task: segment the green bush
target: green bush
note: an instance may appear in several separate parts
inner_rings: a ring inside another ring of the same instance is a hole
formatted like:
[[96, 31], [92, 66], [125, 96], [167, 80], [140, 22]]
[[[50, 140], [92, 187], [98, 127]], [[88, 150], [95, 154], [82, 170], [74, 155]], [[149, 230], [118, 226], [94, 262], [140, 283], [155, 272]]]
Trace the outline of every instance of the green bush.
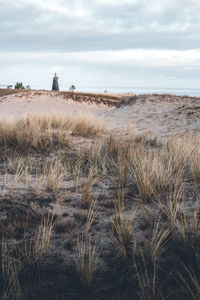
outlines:
[[15, 89], [24, 89], [23, 83], [21, 82], [17, 82], [15, 86]]
[[76, 89], [75, 85], [71, 85], [69, 89], [70, 91], [74, 92]]

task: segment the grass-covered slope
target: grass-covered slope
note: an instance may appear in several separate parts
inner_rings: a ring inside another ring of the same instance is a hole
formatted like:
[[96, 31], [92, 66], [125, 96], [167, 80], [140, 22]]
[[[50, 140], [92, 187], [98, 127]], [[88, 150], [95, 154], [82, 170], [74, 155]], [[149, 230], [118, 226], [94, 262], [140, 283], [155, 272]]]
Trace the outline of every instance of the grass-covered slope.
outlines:
[[0, 294], [2, 299], [134, 299], [142, 300], [167, 299], [200, 299], [200, 217], [199, 213], [200, 161], [200, 142], [198, 134], [171, 137], [165, 144], [161, 144], [157, 139], [142, 135], [136, 137], [130, 129], [118, 135], [107, 133], [102, 122], [84, 119], [67, 119], [53, 115], [36, 116], [32, 115], [22, 119], [13, 121], [0, 120], [0, 257], [1, 261], [0, 274], [1, 283]]

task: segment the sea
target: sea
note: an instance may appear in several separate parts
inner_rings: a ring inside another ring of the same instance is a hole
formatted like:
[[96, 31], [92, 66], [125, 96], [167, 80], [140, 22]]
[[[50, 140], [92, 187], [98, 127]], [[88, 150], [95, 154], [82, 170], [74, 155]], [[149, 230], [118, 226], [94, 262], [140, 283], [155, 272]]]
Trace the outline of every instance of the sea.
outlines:
[[200, 88], [159, 88], [135, 87], [83, 87], [85, 88], [81, 88], [77, 89], [77, 91], [84, 92], [98, 93], [117, 94], [166, 94], [170, 94], [180, 96], [185, 96], [200, 97]]

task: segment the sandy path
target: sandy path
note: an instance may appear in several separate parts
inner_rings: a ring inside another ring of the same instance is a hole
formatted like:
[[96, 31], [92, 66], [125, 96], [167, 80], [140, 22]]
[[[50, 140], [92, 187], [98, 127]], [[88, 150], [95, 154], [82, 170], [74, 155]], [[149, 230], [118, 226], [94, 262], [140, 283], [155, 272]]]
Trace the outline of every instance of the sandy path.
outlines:
[[106, 121], [108, 129], [115, 130], [125, 129], [129, 126], [132, 126], [137, 134], [146, 133], [163, 137], [173, 134], [181, 134], [190, 131], [198, 131], [200, 127], [200, 99], [196, 98], [180, 97], [166, 95], [162, 96], [156, 95], [141, 95], [133, 98], [119, 107], [120, 108], [111, 108], [105, 105], [100, 105], [83, 102], [79, 103], [72, 100], [67, 100], [60, 94], [53, 93], [49, 91], [39, 92], [30, 91], [29, 93], [22, 93], [14, 95], [5, 96], [0, 98], [0, 118], [18, 118], [25, 115], [30, 112], [37, 114], [50, 113], [60, 113], [67, 116], [71, 115], [75, 116], [82, 115], [91, 115], [96, 118], [100, 118]]

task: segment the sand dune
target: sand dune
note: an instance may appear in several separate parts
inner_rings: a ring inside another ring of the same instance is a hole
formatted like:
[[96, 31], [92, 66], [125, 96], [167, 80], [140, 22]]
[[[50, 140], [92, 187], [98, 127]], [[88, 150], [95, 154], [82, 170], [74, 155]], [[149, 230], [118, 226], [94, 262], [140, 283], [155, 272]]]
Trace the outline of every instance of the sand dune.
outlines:
[[[23, 294], [23, 299], [102, 299], [144, 299], [190, 299], [194, 281], [199, 274], [199, 263], [200, 221], [199, 217], [200, 189], [200, 147], [199, 136], [187, 135], [167, 140], [168, 135], [198, 132], [200, 121], [200, 99], [167, 95], [141, 95], [107, 98], [102, 95], [75, 94], [44, 91], [25, 91], [0, 97], [0, 121], [4, 118], [17, 119], [29, 113], [39, 115], [49, 113], [54, 115], [40, 118], [30, 117], [20, 122], [0, 122], [0, 232], [2, 238], [2, 268], [7, 265], [2, 282], [3, 292], [13, 288], [13, 297], [8, 299], [21, 299], [17, 293]], [[159, 140], [146, 136], [135, 136], [130, 130], [127, 135], [122, 131], [131, 125], [137, 134], [148, 133], [158, 136]], [[75, 117], [80, 115], [95, 116], [91, 123], [87, 121], [91, 119], [66, 120], [56, 114]], [[185, 274], [186, 267], [193, 268], [195, 273], [188, 282], [188, 274]], [[106, 121], [107, 130], [115, 131], [110, 135], [104, 129], [104, 123], [95, 121], [99, 118]], [[161, 291], [154, 297], [155, 284], [151, 282], [153, 278]], [[195, 299], [199, 299], [199, 282], [197, 282], [197, 297], [194, 290]], [[14, 290], [17, 281], [20, 290]], [[188, 290], [184, 288], [187, 281]]]
[[68, 99], [62, 94], [49, 91], [28, 91], [16, 94], [0, 97], [0, 118], [17, 118], [31, 112], [36, 114], [51, 113], [60, 113], [67, 116], [72, 115], [91, 115], [96, 118], [100, 118], [106, 121], [108, 129], [115, 130], [125, 129], [131, 125], [137, 134], [146, 133], [163, 137], [173, 134], [181, 134], [190, 131], [198, 131], [200, 124], [200, 98], [181, 97], [170, 95], [141, 95], [119, 99], [119, 102], [116, 107], [110, 107], [104, 104], [97, 104], [83, 101], [77, 102], [72, 99]]
[[126, 128], [129, 124], [133, 127], [136, 133], [146, 133], [156, 135], [163, 137], [173, 134], [182, 134], [188, 131], [195, 131], [199, 129], [200, 123], [200, 105], [199, 107], [200, 100], [199, 98], [181, 97], [169, 95], [141, 95], [123, 100], [119, 104], [117, 108], [105, 113], [104, 116], [111, 124], [112, 128]]

